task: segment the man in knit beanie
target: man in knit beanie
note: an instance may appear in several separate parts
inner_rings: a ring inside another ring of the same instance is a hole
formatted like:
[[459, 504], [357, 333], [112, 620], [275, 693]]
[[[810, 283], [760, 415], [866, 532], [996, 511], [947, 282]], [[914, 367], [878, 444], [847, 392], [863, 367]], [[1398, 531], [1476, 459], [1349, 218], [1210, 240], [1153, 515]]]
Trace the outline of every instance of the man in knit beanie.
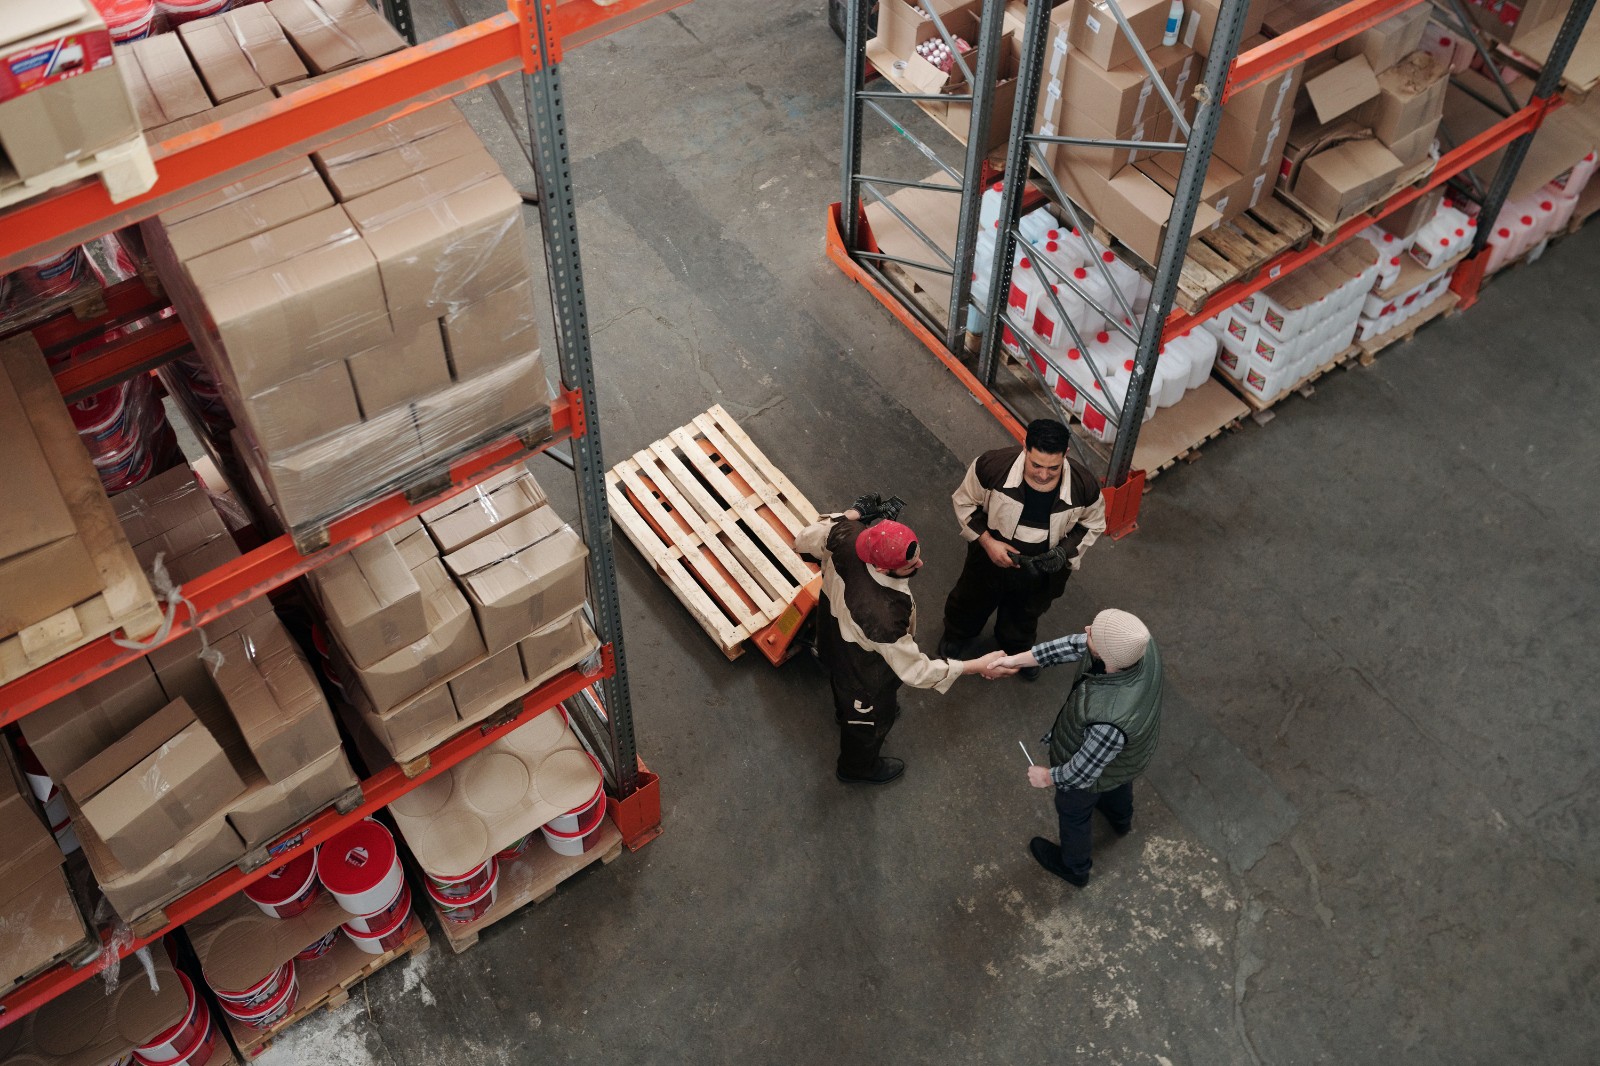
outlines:
[[1160, 653], [1144, 624], [1136, 616], [1116, 608], [1101, 611], [1083, 632], [1036, 645], [1031, 651], [1002, 658], [985, 669], [985, 677], [997, 677], [1030, 666], [1074, 665], [1068, 693], [1050, 733], [1041, 741], [1049, 746], [1048, 765], [1028, 767], [1028, 783], [1039, 788], [1054, 787], [1060, 830], [1060, 846], [1042, 837], [1032, 838], [1029, 850], [1042, 867], [1078, 887], [1087, 886], [1091, 865], [1091, 816], [1098, 807], [1119, 837], [1131, 831], [1133, 811], [1132, 783], [1149, 764], [1159, 738], [1163, 683]]

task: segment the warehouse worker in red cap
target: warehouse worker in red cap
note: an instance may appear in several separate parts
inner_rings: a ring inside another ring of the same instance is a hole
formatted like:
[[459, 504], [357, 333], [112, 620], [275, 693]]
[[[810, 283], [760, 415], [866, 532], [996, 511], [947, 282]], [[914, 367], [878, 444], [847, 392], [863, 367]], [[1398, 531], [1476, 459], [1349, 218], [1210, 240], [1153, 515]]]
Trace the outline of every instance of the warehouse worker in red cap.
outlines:
[[913, 530], [897, 521], [898, 499], [885, 509], [875, 496], [865, 496], [841, 515], [826, 516], [797, 534], [795, 548], [822, 561], [823, 591], [818, 613], [817, 654], [829, 671], [841, 744], [835, 776], [845, 783], [883, 784], [902, 775], [903, 760], [880, 756], [881, 748], [898, 715], [897, 693], [902, 683], [945, 692], [964, 674], [975, 674], [1002, 655], [998, 651], [980, 660], [929, 659], [914, 641], [916, 614], [909, 582], [924, 563]]
[[1087, 886], [1091, 865], [1091, 817], [1098, 808], [1120, 838], [1132, 830], [1133, 782], [1148, 766], [1159, 739], [1163, 686], [1161, 655], [1143, 622], [1125, 610], [1109, 609], [1099, 612], [1085, 631], [1036, 645], [1030, 651], [1000, 659], [984, 670], [990, 679], [1031, 666], [1073, 665], [1067, 696], [1050, 732], [1042, 741], [1048, 745], [1048, 764], [1028, 767], [1028, 782], [1036, 788], [1053, 788], [1060, 829], [1060, 846], [1038, 836], [1030, 840], [1030, 854], [1048, 871], [1078, 887]]

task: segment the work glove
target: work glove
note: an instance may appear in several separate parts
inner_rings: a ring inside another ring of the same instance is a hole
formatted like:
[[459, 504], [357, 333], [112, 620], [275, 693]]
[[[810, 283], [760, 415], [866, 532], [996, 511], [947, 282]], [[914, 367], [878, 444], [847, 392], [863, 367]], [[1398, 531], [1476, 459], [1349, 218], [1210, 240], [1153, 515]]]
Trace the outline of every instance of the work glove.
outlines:
[[906, 504], [898, 496], [891, 496], [886, 500], [877, 493], [867, 493], [857, 498], [851, 506], [861, 515], [860, 522], [869, 526], [881, 520], [897, 520]]
[[1053, 574], [1068, 566], [1071, 552], [1064, 540], [1042, 554], [1029, 556], [1023, 555], [1017, 557], [1018, 566], [1029, 573], [1042, 574]]

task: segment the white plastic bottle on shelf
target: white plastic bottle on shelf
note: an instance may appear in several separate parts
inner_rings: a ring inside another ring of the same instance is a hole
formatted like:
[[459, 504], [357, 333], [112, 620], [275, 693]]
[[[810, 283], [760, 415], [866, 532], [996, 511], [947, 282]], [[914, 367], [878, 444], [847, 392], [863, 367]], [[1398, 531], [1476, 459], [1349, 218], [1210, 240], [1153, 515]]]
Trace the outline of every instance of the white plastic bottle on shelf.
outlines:
[[1151, 385], [1151, 400], [1157, 408], [1171, 407], [1179, 401], [1188, 389], [1191, 366], [1182, 350], [1175, 351], [1169, 345], [1161, 347], [1157, 355]]
[[1070, 318], [1072, 311], [1071, 301], [1076, 299], [1070, 291], [1057, 286], [1050, 286], [1051, 294], [1056, 297], [1055, 303], [1041, 291], [1029, 324], [1031, 331], [1046, 355], [1053, 358], [1063, 356], [1072, 345], [1071, 335], [1056, 307], [1057, 301]]
[[1219, 343], [1218, 338], [1207, 329], [1190, 329], [1174, 338], [1165, 345], [1164, 352], [1169, 355], [1175, 354], [1188, 368], [1185, 389], [1190, 390], [1200, 387], [1208, 378], [1215, 361]]
[[1035, 248], [1038, 255], [1053, 265], [1064, 275], [1071, 275], [1073, 271], [1085, 265], [1080, 247], [1063, 239], [1063, 234], [1058, 230], [1051, 230], [1046, 234], [1044, 242]]
[[1000, 212], [1003, 188], [1003, 184], [997, 181], [984, 191], [980, 200], [979, 232], [982, 233], [998, 229], [998, 223]]
[[1546, 184], [1541, 194], [1553, 203], [1555, 211], [1555, 218], [1551, 232], [1559, 232], [1569, 225], [1577, 205], [1577, 196], [1569, 193], [1555, 182]]
[[1086, 354], [1100, 372], [1102, 377], [1120, 372], [1125, 361], [1131, 358], [1136, 350], [1135, 343], [1116, 330], [1101, 330], [1092, 336], [1084, 338], [1089, 349]]
[[[1124, 262], [1107, 248], [1101, 252], [1100, 258], [1111, 278], [1112, 282], [1122, 294], [1128, 305], [1135, 313], [1141, 313], [1148, 304], [1150, 285], [1136, 269]], [[1106, 309], [1113, 311], [1121, 311], [1119, 306], [1111, 306]]]
[[[1540, 239], [1544, 240], [1559, 230], [1565, 224], [1562, 217], [1563, 209], [1554, 196], [1550, 195], [1547, 189], [1541, 189], [1534, 197], [1534, 215]], [[1577, 206], [1573, 201], [1573, 207]]]
[[1005, 311], [1012, 321], [1025, 328], [1030, 322], [1038, 301], [1040, 291], [1037, 279], [1033, 272], [1030, 258], [1019, 254], [1012, 270], [1010, 287], [1006, 298]]
[[1071, 276], [1078, 288], [1082, 290], [1094, 306], [1089, 307], [1090, 314], [1098, 314], [1102, 311], [1114, 314], [1120, 313], [1112, 294], [1099, 271], [1086, 266], [1073, 269]]
[[1019, 224], [1020, 235], [1031, 245], [1038, 244], [1050, 230], [1060, 230], [1059, 223], [1047, 208], [1041, 207], [1023, 216]]
[[1570, 195], [1575, 197], [1581, 193], [1600, 164], [1600, 155], [1592, 149], [1576, 164], [1572, 168], [1562, 185], [1563, 189]]

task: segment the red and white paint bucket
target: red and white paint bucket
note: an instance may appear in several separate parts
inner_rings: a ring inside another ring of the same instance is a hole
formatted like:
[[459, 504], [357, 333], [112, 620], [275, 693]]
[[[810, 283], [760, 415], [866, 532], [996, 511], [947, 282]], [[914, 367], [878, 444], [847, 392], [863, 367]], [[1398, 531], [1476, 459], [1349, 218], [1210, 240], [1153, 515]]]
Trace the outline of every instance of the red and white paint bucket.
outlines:
[[285, 964], [290, 975], [272, 998], [258, 1005], [247, 1007], [222, 1000], [223, 1011], [251, 1028], [262, 1030], [267, 1029], [280, 1022], [292, 1012], [298, 999], [298, 981], [292, 964]]
[[70, 291], [82, 275], [85, 267], [86, 257], [81, 246], [74, 246], [66, 251], [42, 260], [22, 266], [17, 272], [22, 284], [32, 296], [42, 298], [60, 295]]
[[158, 0], [156, 7], [162, 14], [166, 15], [169, 25], [173, 28], [188, 22], [226, 12], [232, 7], [232, 0]]
[[454, 876], [427, 875], [429, 892], [434, 898], [445, 901], [458, 901], [478, 896], [495, 878], [497, 860], [492, 857], [484, 863], [462, 874]]
[[558, 833], [577, 834], [583, 826], [593, 821], [592, 813], [597, 805], [604, 805], [604, 779], [599, 762], [590, 754], [589, 757], [599, 776], [593, 795], [584, 803], [550, 820], [546, 827]]
[[384, 826], [369, 818], [355, 824], [323, 844], [317, 853], [316, 876], [344, 910], [353, 915], [371, 914], [386, 908], [397, 896], [404, 880], [397, 847], [392, 836]]
[[132, 1056], [134, 1060], [147, 1066], [165, 1066], [169, 1064], [189, 1062], [204, 1063], [209, 1055], [209, 1048], [205, 1057], [195, 1057], [209, 1038], [214, 1044], [214, 1033], [210, 1011], [204, 999], [199, 996], [187, 975], [179, 972], [178, 977], [185, 994], [188, 1006], [183, 1018], [171, 1027], [159, 1033], [148, 1042], [135, 1048]]
[[47, 803], [58, 791], [53, 780], [19, 734], [17, 738], [17, 746], [25, 777], [34, 796], [41, 803]]
[[219, 1028], [214, 1019], [208, 1013], [205, 1027], [196, 1044], [188, 1054], [167, 1060], [142, 1059], [136, 1052], [126, 1061], [142, 1063], [146, 1066], [205, 1066], [211, 1059], [219, 1038]]
[[316, 871], [316, 852], [312, 851], [301, 855], [246, 887], [243, 892], [268, 918], [287, 919], [302, 914], [313, 904], [320, 892]]
[[439, 887], [430, 882], [427, 887], [443, 918], [455, 924], [468, 924], [486, 915], [497, 899], [498, 867], [491, 861], [489, 865], [490, 876], [486, 884], [475, 894], [467, 898], [455, 899], [442, 896]]
[[125, 44], [144, 39], [150, 34], [156, 9], [155, 0], [94, 0], [94, 5], [102, 15], [114, 44]]
[[338, 927], [326, 933], [323, 937], [304, 948], [294, 956], [294, 961], [313, 961], [326, 955], [332, 948], [337, 939], [338, 933]]
[[345, 935], [362, 951], [372, 955], [382, 955], [399, 949], [404, 943], [411, 918], [409, 906], [404, 913], [396, 915], [391, 925], [386, 928], [369, 932], [352, 929], [349, 922], [342, 926]]
[[131, 1051], [122, 1056], [106, 1064], [106, 1066], [131, 1066], [135, 1061], [135, 1056]]
[[535, 834], [530, 833], [525, 835], [504, 849], [495, 854], [494, 859], [498, 865], [516, 860], [525, 854]]
[[396, 917], [402, 915], [409, 915], [412, 905], [412, 899], [409, 886], [403, 883], [400, 891], [392, 902], [386, 907], [371, 914], [352, 918], [345, 924], [355, 931], [367, 934], [372, 934], [391, 927]]
[[233, 1008], [254, 1009], [274, 999], [286, 985], [294, 981], [294, 969], [292, 961], [274, 970], [259, 981], [245, 989], [236, 990], [220, 988], [213, 982], [212, 987], [225, 1011], [238, 1018]]
[[552, 829], [548, 825], [540, 829], [549, 847], [558, 854], [571, 857], [580, 856], [598, 842], [599, 832], [605, 813], [605, 808], [603, 804], [594, 807], [583, 824], [577, 830], [570, 832]]

